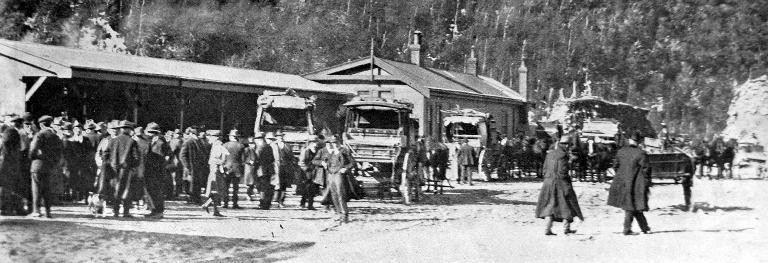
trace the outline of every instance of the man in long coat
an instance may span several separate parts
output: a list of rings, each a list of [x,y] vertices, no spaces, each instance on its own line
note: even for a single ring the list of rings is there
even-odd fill
[[[472,180],[472,169],[476,164],[476,160],[474,148],[469,144],[467,139],[462,139],[461,142],[462,143],[458,151],[457,156],[457,161],[460,172],[461,183],[473,185]]]
[[[353,189],[349,186],[348,174],[354,166],[355,162],[349,149],[340,144],[337,137],[333,134],[327,141],[326,147],[315,156],[313,163],[323,166],[327,172],[327,187],[321,202],[325,205],[333,204],[335,210],[339,221],[344,223],[348,222],[348,215],[349,211],[347,206],[347,202]]]
[[[551,230],[553,221],[560,222],[565,221],[564,226],[564,234],[576,233],[570,227],[574,217],[584,220],[577,198],[572,186],[569,174],[569,157],[568,152],[571,142],[569,136],[563,136],[556,148],[548,152],[544,164],[544,179],[538,201],[536,211],[536,218],[544,218],[547,220],[546,224],[545,235],[555,235]]]
[[[62,152],[62,143],[54,130],[50,128],[53,118],[46,115],[41,117],[38,121],[40,125],[40,130],[34,137],[31,143],[29,155],[32,161],[30,166],[32,199],[32,216],[42,217],[38,206],[41,200],[45,207],[46,217],[52,217],[50,212],[52,197],[50,187],[50,177],[59,162]]]
[[[434,138],[431,140],[431,144],[429,148],[430,153],[429,156],[430,164],[432,168],[432,178],[434,183],[434,187],[435,193],[443,194],[443,187],[439,187],[443,180],[446,180],[446,170],[449,166],[449,162],[450,150],[445,144]],[[426,188],[429,189],[429,186]]]
[[[156,123],[152,122],[147,125],[145,132],[151,136],[149,139],[150,146],[145,159],[144,173],[147,191],[149,196],[152,201],[153,207],[150,213],[144,216],[146,217],[158,219],[163,217],[164,209],[164,204],[166,196],[170,194],[168,185],[171,184],[170,177],[165,174],[165,167],[169,160],[172,154],[169,145],[161,135],[160,126]]]
[[[648,211],[648,200],[649,188],[651,184],[651,173],[646,154],[638,145],[640,137],[637,133],[627,140],[627,145],[618,151],[614,167],[616,174],[609,190],[608,205],[623,209],[625,213],[623,228],[624,235],[629,235],[633,234],[631,228],[633,219],[636,219],[643,233],[650,233],[650,228],[642,211]]]
[[[318,135],[308,144],[306,148],[302,149],[299,159],[299,166],[302,170],[305,176],[300,184],[297,184],[297,188],[300,185],[304,188],[302,192],[302,197],[300,203],[302,208],[305,203],[307,206],[307,210],[315,210],[314,205],[314,198],[319,192],[320,186],[324,185],[325,177],[325,172],[323,168],[318,166],[313,163],[315,157],[324,147],[324,138],[322,135]]]
[[[192,128],[187,129],[188,138],[183,143],[180,151],[179,158],[183,166],[184,180],[189,181],[190,188],[189,193],[190,197],[188,202],[196,204],[201,204],[201,188],[205,185],[208,174],[207,171],[208,154],[205,147],[198,137],[198,133],[196,129]]]
[[[132,217],[129,213],[132,201],[138,200],[143,194],[143,187],[138,186],[138,178],[134,178],[137,174],[133,171],[138,168],[140,161],[140,154],[138,144],[130,135],[134,124],[127,121],[121,121],[117,128],[121,129],[120,134],[110,141],[106,151],[108,164],[116,176],[112,183],[114,191],[113,196],[113,212],[115,217],[118,217],[120,204],[123,204],[123,217]]]
[[[24,176],[21,175],[21,163],[20,140],[19,132],[13,127],[4,124],[0,124],[0,159],[0,213],[4,215],[23,215],[27,214],[23,210],[22,200],[23,196],[19,194],[18,187],[20,185],[29,183],[29,179],[25,180]]]
[[[276,155],[276,172],[280,181],[276,186],[274,199],[278,204],[278,208],[284,208],[284,203],[286,190],[291,186],[294,176],[295,166],[297,165],[297,161],[290,147],[283,142],[284,134],[283,132],[278,130],[274,135],[274,140],[272,143],[273,148],[277,148],[278,155]]]
[[[243,170],[242,183],[246,185],[247,187],[246,193],[250,201],[255,201],[254,192],[255,187],[256,189],[257,170],[259,165],[258,160],[258,156],[256,150],[256,140],[262,140],[264,136],[260,133],[257,133],[254,138],[249,138],[249,142],[248,147],[245,148],[243,154]]]
[[[223,165],[225,170],[225,175],[223,184],[225,186],[221,194],[223,198],[223,208],[227,208],[230,198],[232,202],[232,209],[238,209],[242,208],[238,204],[239,181],[243,175],[244,169],[244,154],[246,147],[240,140],[242,136],[238,130],[232,130],[229,134],[229,141],[223,144],[223,147],[226,148],[229,153]],[[232,194],[231,198],[229,194],[229,186],[232,186]]]
[[[257,159],[256,166],[256,186],[260,194],[260,203],[259,208],[263,210],[269,210],[270,208],[276,184],[278,180],[275,171],[275,155],[272,147],[264,139],[262,135],[257,135],[255,141],[255,151]]]
[[[172,152],[171,163],[174,163],[171,167],[171,175],[173,182],[172,187],[173,185],[172,191],[169,191],[169,194],[175,198],[179,196],[183,192],[183,166],[180,160],[180,155],[182,143],[183,143],[181,130],[177,129],[173,131],[172,139],[168,142]]]

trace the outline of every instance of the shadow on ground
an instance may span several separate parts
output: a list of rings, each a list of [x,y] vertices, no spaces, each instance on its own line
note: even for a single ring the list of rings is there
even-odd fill
[[[314,242],[280,242],[250,239],[215,237],[117,230],[86,226],[77,223],[48,220],[34,220],[21,218],[0,220],[0,240],[4,240],[1,250],[9,255],[13,262],[118,262],[122,261],[169,262],[213,262],[238,261],[274,262],[293,257],[314,245]]]
[[[517,205],[528,205],[535,206],[536,202],[516,200],[511,200],[498,197],[499,195],[508,194],[503,191],[498,190],[478,189],[451,189],[449,190],[445,190],[445,194],[441,195],[430,195],[420,204],[435,205],[498,205],[502,204]]]

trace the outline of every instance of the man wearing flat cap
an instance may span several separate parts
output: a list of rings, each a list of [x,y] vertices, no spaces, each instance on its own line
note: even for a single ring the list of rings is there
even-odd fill
[[[50,190],[50,177],[57,165],[62,152],[62,143],[55,131],[50,126],[54,119],[50,116],[46,115],[39,118],[40,131],[36,134],[31,142],[29,156],[31,160],[30,170],[31,178],[32,204],[32,216],[43,216],[39,209],[40,202],[45,208],[45,216],[51,218],[51,206],[52,198]]]
[[[633,235],[631,228],[633,219],[636,219],[642,232],[648,234],[650,230],[646,219],[642,211],[649,211],[648,200],[649,188],[651,184],[651,172],[646,153],[637,146],[642,139],[639,133],[635,133],[627,140],[627,144],[617,152],[614,167],[616,173],[609,190],[608,205],[623,209],[625,211],[623,235]]]
[[[122,203],[124,217],[133,217],[129,213],[132,201],[136,201],[140,199],[143,194],[143,188],[137,184],[138,178],[133,178],[135,175],[131,171],[135,169],[139,166],[139,151],[137,142],[130,136],[134,125],[133,123],[126,121],[120,121],[117,126],[120,130],[119,134],[109,142],[106,152],[106,159],[110,168],[114,171],[116,177],[112,181],[114,192],[112,197],[114,201],[112,205],[113,211],[115,217],[119,216],[119,208]]]

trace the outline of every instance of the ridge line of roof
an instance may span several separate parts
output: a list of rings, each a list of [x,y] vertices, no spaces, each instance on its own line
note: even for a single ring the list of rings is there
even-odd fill
[[[147,59],[167,62],[200,65],[248,71],[258,71],[268,73],[292,76],[297,76],[303,78],[301,75],[286,73],[281,72],[239,67],[235,67],[223,65],[197,62],[167,58],[161,58],[128,54],[116,53],[97,50],[83,49],[61,46],[27,42],[16,41],[4,39],[0,39],[0,43],[6,46],[14,49],[20,52],[60,65],[68,67],[72,67],[72,65],[64,65],[55,61],[26,52],[17,48],[14,45],[44,46],[48,48],[95,54],[119,57],[125,57],[141,59]]]

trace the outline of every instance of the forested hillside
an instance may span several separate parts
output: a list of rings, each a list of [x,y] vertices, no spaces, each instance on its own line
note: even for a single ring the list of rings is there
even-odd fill
[[[710,0],[650,0],[646,1],[554,0],[274,0],[218,0],[0,0],[0,38],[85,48],[94,48],[139,55],[293,73],[304,73],[368,55],[372,37],[376,56],[405,61],[407,43],[412,30],[424,32],[426,60],[429,66],[462,71],[471,46],[475,46],[481,74],[495,78],[516,88],[516,70],[523,56],[529,71],[529,95],[541,108],[545,107],[551,91],[563,88],[566,96],[570,95],[572,82],[577,82],[580,90],[588,79],[595,95],[657,109],[672,127],[687,132],[717,131],[724,127],[734,84],[764,73],[768,52],[768,1]]]

